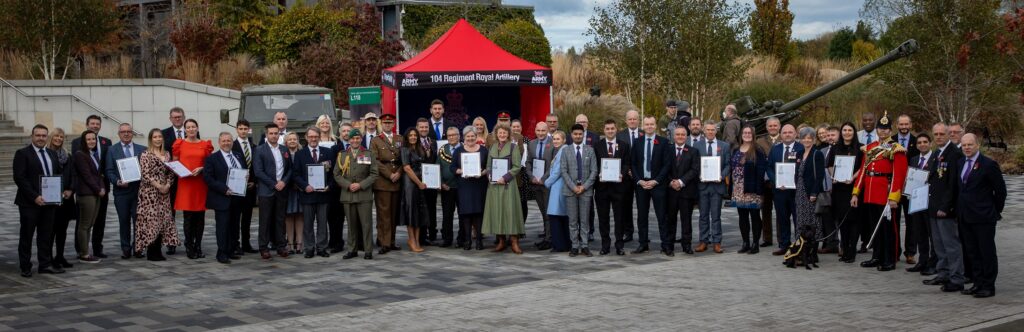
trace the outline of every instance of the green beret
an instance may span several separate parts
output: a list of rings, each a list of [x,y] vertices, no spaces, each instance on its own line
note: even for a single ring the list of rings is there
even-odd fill
[[[362,136],[362,135],[358,129],[353,128],[353,129],[350,130],[348,135],[349,137]]]

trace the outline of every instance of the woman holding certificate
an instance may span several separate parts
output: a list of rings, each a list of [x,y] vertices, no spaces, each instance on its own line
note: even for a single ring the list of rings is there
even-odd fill
[[[821,224],[815,213],[815,204],[818,194],[822,191],[825,165],[824,157],[819,149],[815,148],[816,134],[814,127],[801,127],[798,133],[798,140],[803,146],[803,153],[798,164],[796,175],[796,188],[795,231],[799,236],[799,230],[802,226],[809,225],[815,227],[815,240],[820,240],[823,236]]]
[[[832,195],[833,200],[832,205],[833,220],[840,225],[840,253],[839,260],[846,263],[854,263],[857,252],[857,243],[860,231],[860,218],[857,208],[851,207],[850,203],[853,189],[853,180],[856,176],[855,171],[861,168],[862,162],[861,144],[856,134],[857,130],[854,124],[850,122],[844,122],[840,130],[840,138],[833,147],[826,164],[832,170],[834,181]]]
[[[73,195],[71,195],[70,178],[73,169],[71,165],[72,161],[71,156],[63,146],[67,136],[61,127],[56,127],[51,129],[48,141],[47,148],[53,150],[57,157],[56,161],[64,172],[62,175],[64,184],[64,197],[55,214],[53,230],[51,233],[54,246],[52,265],[64,268],[70,268],[74,266],[64,258],[64,252],[67,235],[67,229],[71,220],[77,218],[77,206]]]
[[[490,154],[487,148],[481,145],[474,126],[468,126],[463,129],[463,144],[454,151],[450,168],[458,177],[457,198],[457,207],[460,225],[459,230],[464,240],[463,250],[471,250],[471,244],[475,243],[476,250],[483,250],[481,230],[485,203],[487,197],[488,183],[486,176],[486,160],[483,156]]]
[[[555,176],[547,176],[544,181],[544,185],[550,190],[548,197],[547,210],[550,226],[551,252],[566,252],[571,250],[571,241],[569,235],[569,226],[568,211],[566,205],[567,196],[561,194],[565,185],[563,179],[559,174],[561,174],[561,150],[566,141],[566,133],[560,130],[557,130],[552,134],[553,158],[549,172]]]
[[[739,223],[743,244],[738,253],[756,254],[759,252],[758,239],[762,232],[762,222],[760,212],[761,204],[771,204],[763,201],[764,181],[768,165],[766,152],[762,151],[755,141],[755,129],[749,125],[742,129],[740,146],[732,153],[731,164],[733,168],[731,174],[732,187],[731,194],[739,215]]]
[[[205,258],[201,245],[205,225],[206,197],[208,188],[201,174],[205,160],[213,152],[213,146],[209,140],[200,140],[198,136],[198,122],[193,119],[189,119],[184,122],[185,132],[185,139],[176,140],[172,146],[172,155],[174,160],[179,162],[191,171],[191,175],[179,178],[174,206],[175,210],[182,211],[183,217],[183,227],[185,238],[186,255],[190,259]]]
[[[74,153],[75,177],[74,188],[78,199],[79,217],[76,228],[76,246],[80,263],[98,263],[100,259],[90,254],[89,251],[93,222],[96,218],[98,211],[100,199],[106,195],[105,186],[106,181],[100,169],[100,159],[96,147],[98,138],[95,132],[87,130],[81,134],[81,141],[86,143],[81,145],[80,150]]]
[[[408,128],[404,136],[407,144],[403,144],[400,151],[403,172],[402,195],[399,217],[397,225],[403,225],[407,227],[408,245],[413,252],[421,252],[425,250],[419,245],[420,232],[427,223],[428,212],[422,190],[426,189],[426,185],[422,180],[422,166],[427,154],[420,140],[418,131],[414,128]]]
[[[164,138],[161,130],[153,128],[148,135],[148,149],[139,156],[142,179],[140,183],[136,221],[135,248],[136,253],[147,248],[147,259],[151,261],[161,261],[166,260],[161,251],[161,245],[174,246],[180,245],[172,213],[170,190],[176,178],[175,174],[163,165],[171,159],[170,154],[164,150]]]
[[[488,177],[491,183],[487,190],[487,197],[484,210],[483,223],[483,232],[489,234],[496,234],[498,242],[494,252],[502,252],[511,243],[512,251],[516,254],[523,253],[519,247],[518,236],[525,233],[525,228],[522,222],[522,213],[520,209],[520,198],[518,188],[515,179],[521,168],[521,149],[515,144],[511,142],[511,129],[506,125],[502,124],[495,127],[494,135],[496,139],[487,157],[487,165],[492,173]]]

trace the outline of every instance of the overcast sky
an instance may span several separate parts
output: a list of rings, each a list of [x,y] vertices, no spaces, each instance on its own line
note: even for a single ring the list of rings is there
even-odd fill
[[[543,27],[552,47],[566,49],[570,46],[582,47],[589,39],[584,33],[588,27],[588,21],[592,14],[595,6],[606,6],[614,0],[502,0],[505,4],[534,5],[536,19]],[[793,37],[797,39],[807,39],[812,38],[823,32],[831,31],[844,26],[854,26],[858,18],[858,12],[861,8],[864,0],[790,0],[790,10],[794,13]],[[753,9],[753,0],[735,0],[741,3],[749,4]]]

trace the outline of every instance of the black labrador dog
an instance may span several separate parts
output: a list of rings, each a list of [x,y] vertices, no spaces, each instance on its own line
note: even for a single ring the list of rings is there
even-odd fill
[[[816,232],[816,228],[812,225],[804,225],[799,228],[799,236],[798,240],[790,245],[784,257],[784,265],[790,268],[794,268],[798,265],[803,265],[807,270],[811,270],[812,266],[818,268],[817,262],[819,261],[817,251],[818,242],[815,238]]]

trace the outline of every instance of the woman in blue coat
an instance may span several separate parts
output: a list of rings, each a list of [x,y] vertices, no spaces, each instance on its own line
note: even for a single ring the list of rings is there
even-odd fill
[[[560,172],[560,159],[561,155],[560,151],[566,141],[565,133],[559,130],[552,134],[553,153],[555,157],[551,164],[551,168],[545,176],[544,184],[550,191],[548,197],[547,211],[550,223],[552,247],[551,252],[566,252],[570,250],[571,244],[569,236],[568,223],[568,218],[566,206],[565,196],[560,193],[564,186],[563,181],[561,176],[557,176]]]

